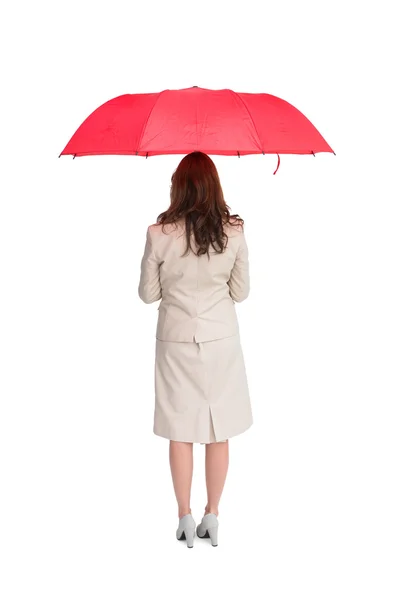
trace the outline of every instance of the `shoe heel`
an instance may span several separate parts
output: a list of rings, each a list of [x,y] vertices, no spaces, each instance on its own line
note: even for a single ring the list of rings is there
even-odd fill
[[[193,548],[194,543],[195,529],[185,529],[184,532],[188,548]]]
[[[218,525],[207,529],[211,542],[212,546],[218,546]]]

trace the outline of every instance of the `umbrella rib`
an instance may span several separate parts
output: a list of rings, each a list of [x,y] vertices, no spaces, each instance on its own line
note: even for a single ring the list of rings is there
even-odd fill
[[[197,150],[199,147],[199,142],[198,125],[198,107],[197,98],[196,100],[196,136]]]
[[[166,90],[162,90],[158,95],[149,113],[145,123],[144,123],[141,135],[139,139],[137,151],[136,149],[136,153],[137,152],[139,151],[140,147],[143,137],[145,129],[152,113],[154,109],[156,104],[160,97]]]
[[[237,96],[241,101],[246,110],[253,125],[256,134],[259,140],[259,145],[260,147],[262,152],[264,152],[259,134],[251,114],[246,104],[239,94],[239,93],[228,90],[232,93],[230,94]]]

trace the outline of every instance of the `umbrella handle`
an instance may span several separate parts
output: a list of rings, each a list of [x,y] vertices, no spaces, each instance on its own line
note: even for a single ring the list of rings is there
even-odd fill
[[[280,158],[279,154],[277,154],[278,158],[278,161],[276,169],[273,174],[275,175],[277,171],[279,168],[280,162]]]

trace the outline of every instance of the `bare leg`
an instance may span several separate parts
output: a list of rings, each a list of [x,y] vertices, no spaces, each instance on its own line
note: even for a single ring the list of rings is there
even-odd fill
[[[193,471],[193,443],[177,442],[171,440],[169,448],[169,457],[174,489],[178,505],[178,517],[181,518],[191,512],[190,503],[191,488]]]
[[[206,444],[205,455],[206,478],[207,492],[207,505],[205,508],[205,513],[215,513],[218,517],[218,511],[219,503],[225,483],[229,462],[229,451],[228,440],[222,442]]]

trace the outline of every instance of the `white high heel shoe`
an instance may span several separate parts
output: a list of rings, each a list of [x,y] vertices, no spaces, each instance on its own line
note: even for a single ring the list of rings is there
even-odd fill
[[[196,531],[198,537],[203,538],[211,538],[211,543],[214,547],[218,545],[218,527],[219,523],[216,515],[212,513],[208,513],[203,516],[201,523],[197,527]]]
[[[190,513],[180,518],[178,528],[176,532],[176,536],[178,540],[186,540],[188,549],[193,547],[196,525],[192,515]]]

